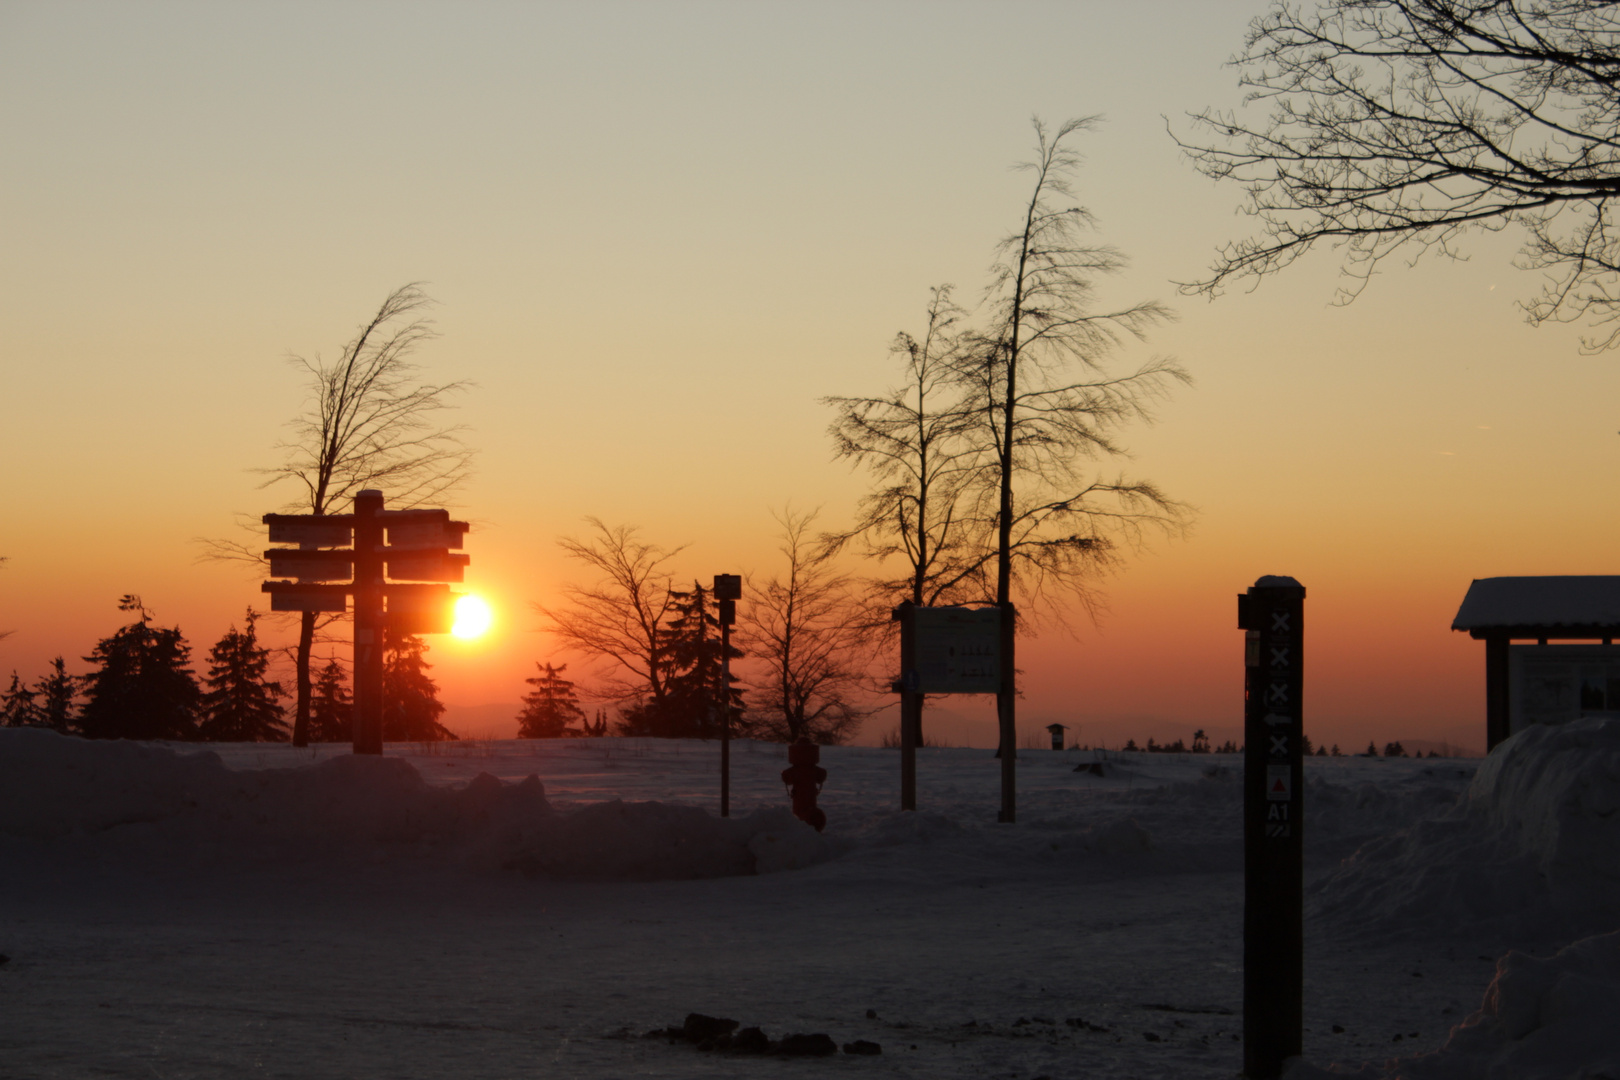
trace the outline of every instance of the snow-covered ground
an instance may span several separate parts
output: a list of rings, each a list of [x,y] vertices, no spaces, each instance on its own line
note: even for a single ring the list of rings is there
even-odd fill
[[[825,748],[827,833],[819,836],[787,815],[780,745],[734,744],[732,818],[719,820],[716,744],[615,739],[390,745],[383,759],[354,759],[343,747],[189,746],[89,742],[0,729],[0,954],[0,1077],[692,1077],[841,1075],[927,1077],[1232,1077],[1241,1070],[1241,815],[1238,758],[1218,755],[1111,754],[1104,776],[1074,769],[1091,753],[1020,751],[1018,825],[994,825],[999,767],[986,750],[921,750],[918,813],[898,812],[898,753],[867,747]],[[1620,890],[1620,723],[1588,721],[1517,737],[1487,760],[1314,758],[1307,763],[1307,986],[1304,1078],[1331,1066],[1369,1078],[1620,1077],[1620,936]],[[810,1060],[703,1050],[646,1035],[694,1012],[736,1019],[776,1037],[811,1032],[881,1044],[883,1054]]]

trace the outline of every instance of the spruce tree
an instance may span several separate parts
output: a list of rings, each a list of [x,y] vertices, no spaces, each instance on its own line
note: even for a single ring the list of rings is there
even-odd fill
[[[574,683],[561,676],[568,666],[537,662],[538,676],[524,680],[535,688],[523,698],[524,707],[519,716],[519,738],[551,738],[586,735],[589,724],[578,704]],[[577,721],[580,728],[571,727]]]
[[[285,711],[278,699],[284,695],[280,683],[267,679],[270,649],[259,646],[256,634],[257,613],[249,606],[240,632],[233,624],[211,651],[207,688],[201,699],[202,722],[199,726],[199,736],[206,740],[242,742],[284,741],[291,737],[283,718]]]
[[[37,699],[38,724],[64,734],[71,732],[76,725],[76,705],[83,679],[65,673],[65,659],[60,655],[51,661],[51,673],[36,683],[33,689]]]
[[[432,666],[425,661],[426,644],[416,635],[389,636],[385,650],[383,680],[383,737],[385,741],[430,741],[453,740],[458,737],[437,722],[445,707],[438,701],[436,684],[426,672]]]
[[[310,704],[309,737],[310,742],[352,742],[352,699],[347,683],[347,671],[334,656],[322,668],[313,686]]]
[[[119,610],[138,614],[137,620],[100,641],[86,660],[96,668],[84,677],[86,700],[79,722],[81,732],[88,738],[120,738],[154,740],[187,740],[197,738],[197,719],[200,691],[190,667],[190,649],[179,629],[152,627],[152,616],[136,595],[126,595],[119,600]]]
[[[673,737],[718,738],[722,696],[730,699],[734,734],[738,733],[742,696],[734,675],[728,695],[722,692],[722,640],[718,616],[710,590],[695,581],[691,592],[670,591],[673,616],[664,630],[665,652],[670,669],[666,680],[666,708],[667,734]],[[728,655],[738,660],[743,654],[733,645]]]
[[[37,726],[39,711],[35,701],[37,693],[23,683],[18,674],[14,671],[8,688],[0,697],[0,724],[11,727]]]

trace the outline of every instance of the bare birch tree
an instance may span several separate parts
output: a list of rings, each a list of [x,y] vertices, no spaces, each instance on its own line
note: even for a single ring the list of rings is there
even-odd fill
[[[453,406],[453,397],[471,386],[469,382],[424,383],[411,357],[420,346],[438,335],[424,312],[434,303],[417,282],[393,290],[332,362],[293,355],[290,362],[308,378],[312,402],[290,425],[292,436],[277,447],[285,454],[281,465],[260,469],[266,487],[289,483],[300,489],[300,497],[285,508],[288,513],[340,514],[359,490],[383,489],[396,509],[440,503],[468,474],[473,452],[460,441],[460,426],[439,424],[439,413]],[[303,612],[295,654],[296,684],[293,745],[308,745],[311,692],[310,660],[317,629],[317,613]],[[260,559],[257,547],[231,541],[211,541],[206,557]]]
[[[609,527],[594,517],[586,519],[596,535],[583,540],[565,536],[558,543],[568,555],[595,573],[589,585],[564,585],[562,604],[533,604],[563,648],[609,664],[603,688],[607,696],[623,701],[644,700],[661,712],[667,696],[670,667],[664,621],[675,612],[676,600],[669,563],[682,549],[667,550],[641,541],[634,526]]]
[[[1156,357],[1123,374],[1112,374],[1107,363],[1121,345],[1172,317],[1156,300],[1099,311],[1096,280],[1122,271],[1126,260],[1116,248],[1091,242],[1092,214],[1075,203],[1071,177],[1082,161],[1066,140],[1092,126],[1095,118],[1070,119],[1052,133],[1036,118],[1036,157],[1018,167],[1034,176],[1018,227],[1001,242],[987,293],[988,327],[959,367],[969,410],[978,418],[974,437],[993,462],[979,493],[983,514],[994,522],[994,602],[1007,611],[1016,597],[1027,602],[1061,595],[1091,606],[1093,578],[1116,558],[1119,545],[1137,542],[1145,528],[1178,529],[1187,511],[1150,482],[1098,471],[1098,464],[1125,454],[1115,435],[1127,422],[1151,420],[1151,404],[1188,375],[1175,361]],[[1011,762],[1016,747],[1015,693],[1009,689],[997,694],[1003,777],[1003,820],[1014,820]]]
[[[966,495],[988,459],[966,437],[974,417],[964,407],[959,382],[960,323],[967,314],[952,300],[951,285],[933,288],[921,340],[905,332],[898,334],[889,352],[904,359],[904,382],[883,397],[829,397],[822,400],[838,412],[829,429],[837,456],[867,470],[879,485],[861,500],[853,527],[826,539],[837,549],[853,544],[880,566],[898,558],[905,571],[902,577],[881,576],[875,582],[877,615],[886,622],[889,608],[905,598],[922,607],[983,598],[982,575],[988,559],[983,518],[974,517]]]
[[[832,553],[810,533],[816,514],[786,510],[774,515],[781,528],[779,551],[787,561],[781,573],[750,589],[741,627],[745,650],[764,670],[754,683],[757,729],[786,743],[805,736],[819,743],[838,744],[853,736],[871,710],[863,700],[862,685],[868,661],[866,638],[855,581],[835,568]]]

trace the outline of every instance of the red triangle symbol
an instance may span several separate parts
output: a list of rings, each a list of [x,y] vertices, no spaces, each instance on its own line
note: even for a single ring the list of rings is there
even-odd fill
[[[1286,784],[1280,777],[1274,784],[1271,790],[1274,792],[1286,792]]]

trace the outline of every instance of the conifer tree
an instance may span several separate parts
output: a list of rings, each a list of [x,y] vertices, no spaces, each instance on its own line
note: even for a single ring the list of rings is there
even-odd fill
[[[578,704],[574,683],[562,676],[568,666],[537,662],[538,675],[524,680],[534,689],[523,697],[524,708],[519,717],[519,738],[553,738],[585,735],[590,725]],[[578,728],[569,726],[577,722]]]
[[[50,673],[35,684],[33,690],[36,698],[37,724],[65,734],[73,730],[76,722],[76,705],[82,679],[66,673],[64,657],[58,656],[52,660]]]
[[[36,691],[23,683],[18,674],[14,671],[8,688],[0,697],[0,724],[10,727],[37,726],[39,709],[35,703]]]
[[[347,684],[347,673],[342,664],[333,656],[321,670],[313,685],[310,707],[310,723],[309,738],[311,742],[347,742],[352,740],[352,697]]]
[[[190,647],[178,628],[162,628],[151,626],[152,615],[137,596],[131,594],[120,597],[119,610],[138,614],[137,620],[99,642],[86,661],[97,667],[85,677],[86,701],[78,723],[82,733],[88,738],[111,738],[185,740],[197,738],[197,717],[200,691],[190,667]]]
[[[426,644],[416,635],[391,636],[386,643],[383,678],[383,737],[385,741],[430,741],[453,740],[458,737],[437,722],[445,707],[437,698],[438,686],[427,673],[431,665],[425,661]]]
[[[259,646],[256,634],[257,615],[250,606],[247,610],[242,631],[232,625],[210,652],[206,690],[201,699],[202,722],[199,726],[199,737],[213,741],[236,741],[247,742],[284,741],[291,737],[283,718],[285,710],[278,700],[284,694],[280,683],[267,679],[270,649]]]

